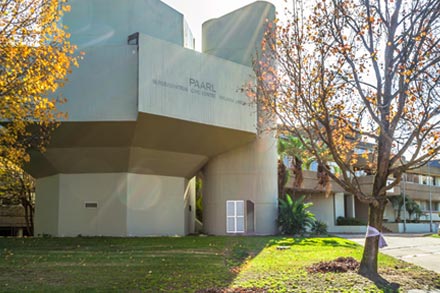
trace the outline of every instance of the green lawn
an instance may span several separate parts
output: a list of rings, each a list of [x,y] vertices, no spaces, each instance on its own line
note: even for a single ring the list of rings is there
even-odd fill
[[[362,248],[352,242],[338,238],[314,238],[298,239],[275,237],[177,237],[175,238],[32,238],[24,239],[0,238],[0,291],[85,291],[89,292],[128,291],[159,292],[193,292],[199,289],[234,287],[244,287],[263,288],[271,292],[326,292],[380,291],[372,282],[354,273],[308,274],[304,267],[322,260],[331,260],[339,256],[352,256],[359,260]],[[386,256],[380,256],[381,273],[388,281],[398,283],[404,291],[411,288],[440,288],[440,276],[436,274],[396,260]],[[289,246],[288,250],[276,250],[278,245]]]

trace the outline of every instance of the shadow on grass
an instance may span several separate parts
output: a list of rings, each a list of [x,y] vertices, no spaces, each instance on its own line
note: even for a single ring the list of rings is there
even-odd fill
[[[355,248],[359,246],[359,245],[351,241],[340,238],[331,238],[333,237],[325,238],[321,237],[317,238],[303,238],[285,237],[283,238],[270,240],[267,246],[291,246],[295,245],[306,246],[310,245],[325,246],[340,247]]]
[[[392,283],[388,281],[384,278],[378,274],[374,274],[370,275],[360,273],[358,274],[368,279],[374,283],[379,289],[383,290],[383,292],[399,292],[400,286],[400,284],[396,283]]]

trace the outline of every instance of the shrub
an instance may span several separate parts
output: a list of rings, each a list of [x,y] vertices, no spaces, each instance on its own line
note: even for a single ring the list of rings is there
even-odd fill
[[[367,225],[362,221],[360,220],[355,218],[345,217],[338,217],[337,220],[337,225],[343,226],[347,226],[354,225],[352,226]]]
[[[280,199],[279,210],[279,216],[277,222],[279,227],[282,234],[304,234],[306,231],[306,229],[312,227],[312,225],[316,220],[314,214],[307,209],[314,204],[310,203],[304,203],[305,196],[301,196],[298,200],[292,200],[290,195],[286,194],[286,199]]]
[[[311,229],[312,233],[318,235],[324,235],[328,234],[327,229],[327,225],[325,222],[318,220],[317,220],[312,224]]]

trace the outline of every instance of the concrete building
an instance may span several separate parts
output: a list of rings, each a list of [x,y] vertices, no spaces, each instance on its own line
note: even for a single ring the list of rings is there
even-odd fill
[[[438,232],[438,228],[440,224],[440,164],[437,159],[420,168],[408,171],[402,178],[400,185],[400,193],[405,196],[405,201],[415,201],[419,206],[422,213],[418,215],[414,212],[411,216],[402,206],[399,224],[395,222],[397,211],[391,204],[387,206],[384,217],[389,221],[384,226],[394,232]]]
[[[404,195],[407,201],[413,200],[421,206],[422,213],[418,219],[414,213],[410,218],[404,207],[401,208],[400,219],[396,222],[398,212],[389,201],[384,212],[384,229],[388,232],[406,232],[410,233],[427,232],[437,232],[440,221],[440,165],[438,161],[433,161],[426,166],[410,171],[402,176],[402,183],[387,192],[388,197]],[[368,205],[360,201],[352,194],[348,193],[336,183],[331,180],[330,191],[327,196],[318,184],[317,163],[312,163],[308,169],[303,171],[304,182],[300,188],[294,188],[294,176],[292,172],[286,185],[288,192],[293,192],[298,195],[305,194],[307,202],[314,202],[310,209],[315,215],[317,219],[326,223],[330,233],[365,233],[368,220]],[[374,176],[362,169],[362,160],[357,171],[358,179],[364,192],[368,192],[372,189]],[[359,221],[359,225],[337,225],[338,217],[351,218]],[[364,149],[357,149],[357,153],[368,152],[372,145],[368,146]],[[290,168],[288,160],[284,160],[286,166]]]
[[[193,50],[194,40],[182,14],[158,0],[71,0],[71,11],[62,19],[71,34],[71,40],[85,55],[78,68],[74,69],[61,93],[69,101],[60,110],[68,112],[69,119],[60,123],[45,154],[34,154],[28,171],[37,178],[36,197],[35,235],[49,234],[55,236],[99,235],[112,236],[183,235],[194,232],[195,212],[195,174],[202,173],[204,182],[204,232],[210,234],[272,234],[276,232],[277,202],[277,158],[275,136],[270,134],[258,135],[257,115],[262,115],[240,90],[252,77],[251,61],[252,51],[259,47],[267,19],[273,19],[276,13],[272,4],[259,1],[217,19],[210,20],[203,25],[203,54]]]

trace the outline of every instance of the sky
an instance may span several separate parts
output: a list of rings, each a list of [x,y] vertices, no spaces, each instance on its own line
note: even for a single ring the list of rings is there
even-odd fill
[[[196,40],[196,50],[200,51],[201,47],[201,33],[202,23],[210,19],[219,17],[232,11],[254,2],[256,0],[161,0],[165,3],[182,13],[189,25]],[[266,2],[270,2],[274,4],[281,19],[284,14],[284,9],[287,5],[291,6],[291,0],[269,0]]]

